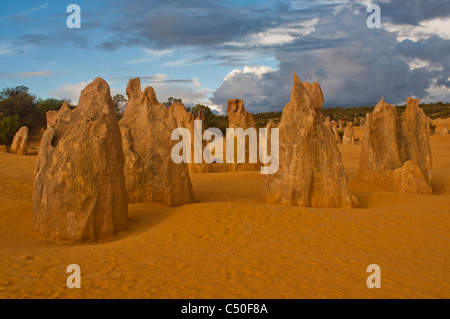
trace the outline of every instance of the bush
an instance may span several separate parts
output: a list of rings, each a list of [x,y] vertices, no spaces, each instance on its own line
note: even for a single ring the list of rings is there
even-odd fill
[[[47,111],[51,110],[55,110],[57,111],[62,107],[63,101],[63,100],[56,99],[52,98],[49,98],[45,100],[39,99],[36,106],[38,116],[42,119],[46,121],[46,115]]]
[[[15,133],[19,130],[21,126],[20,119],[18,115],[15,115],[11,116],[3,117],[0,121],[0,144],[4,144],[5,145],[10,146],[13,140]]]
[[[434,124],[431,122],[429,122],[429,127],[430,135],[434,135],[436,131],[436,124]]]

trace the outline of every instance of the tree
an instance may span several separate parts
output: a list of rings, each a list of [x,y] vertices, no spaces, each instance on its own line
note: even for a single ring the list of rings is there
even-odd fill
[[[11,116],[3,117],[0,121],[0,144],[10,146],[13,140],[15,134],[19,129],[21,126],[20,120],[18,115],[15,115]]]
[[[164,104],[163,105],[167,108],[168,108],[174,103],[182,103],[182,99],[172,98],[174,97],[169,97],[167,101],[162,103]]]
[[[31,127],[38,125],[38,117],[36,113],[36,96],[32,95],[28,92],[28,88],[24,86],[18,86],[14,88],[4,88],[0,93],[0,112],[1,116],[9,116],[18,115],[22,124]]]
[[[25,86],[21,85],[21,86],[7,88],[3,88],[1,92],[0,93],[0,100],[9,99],[7,98],[13,97],[13,98],[18,96],[19,95],[24,94],[28,94],[29,88]]]
[[[38,116],[42,119],[45,119],[47,111],[51,110],[55,110],[57,111],[61,108],[64,101],[62,100],[51,98],[47,98],[46,100],[38,99],[36,106]]]

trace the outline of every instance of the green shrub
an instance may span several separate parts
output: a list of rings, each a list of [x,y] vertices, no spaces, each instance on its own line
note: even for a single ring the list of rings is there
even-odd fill
[[[3,117],[0,121],[0,144],[4,144],[5,145],[10,146],[13,140],[15,133],[19,130],[21,126],[20,119],[18,115],[15,115],[11,116]]]
[[[429,127],[430,135],[434,135],[436,131],[436,124],[434,124],[431,122],[429,122]]]

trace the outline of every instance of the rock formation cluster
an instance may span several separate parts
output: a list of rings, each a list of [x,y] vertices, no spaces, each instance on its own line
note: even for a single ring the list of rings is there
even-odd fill
[[[352,122],[348,122],[346,128],[344,129],[343,140],[343,144],[354,144],[354,131],[353,124]]]
[[[122,136],[122,140],[125,157],[125,175],[129,202],[147,202],[152,201],[163,202],[171,206],[178,206],[194,202],[195,198],[186,163],[177,164],[172,161],[171,150],[177,142],[171,140],[171,133],[178,127],[175,117],[157,100],[156,95],[152,87],[148,87],[142,92],[139,77],[129,81],[126,90],[129,101],[122,118],[119,123]]]
[[[194,163],[194,140],[195,136],[194,125],[194,116],[192,112],[188,112],[183,104],[178,102],[172,104],[169,108],[169,113],[171,113],[175,118],[178,128],[185,128],[189,130],[191,137],[191,141],[190,145],[191,151],[191,163],[188,163],[189,174],[196,173],[205,173],[212,172],[212,165],[205,162],[202,155],[202,163]],[[205,118],[202,110],[200,110],[195,120],[202,120],[202,130],[196,138],[200,141],[201,139],[201,150],[203,155],[203,150],[206,144],[203,139],[204,125]]]
[[[389,188],[394,191],[405,193],[432,194],[431,179],[432,158],[427,125],[427,120],[424,112],[419,106],[419,100],[410,98],[407,99],[407,107],[403,115],[399,118],[395,107],[386,103],[383,98],[377,105],[372,113],[366,114],[365,132],[362,145],[358,175],[362,181],[377,184]]]
[[[229,121],[228,128],[232,128],[234,129],[241,128],[245,131],[249,128],[255,128],[255,123],[253,114],[248,112],[245,110],[243,101],[239,99],[233,99],[227,101],[227,112]],[[246,136],[245,157],[245,163],[237,163],[237,138],[235,138],[234,158],[234,162],[229,164],[229,171],[242,171],[259,170],[261,165],[258,163],[249,163],[249,140]]]

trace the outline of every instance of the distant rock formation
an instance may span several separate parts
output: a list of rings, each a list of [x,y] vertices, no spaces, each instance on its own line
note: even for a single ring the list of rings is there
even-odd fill
[[[364,118],[366,117],[360,117],[360,126],[363,127],[365,126],[366,119]]]
[[[227,101],[227,111],[229,122],[228,127],[236,129],[241,127],[244,131],[250,128],[255,128],[254,115],[250,113],[245,110],[243,101],[239,99],[233,99]],[[229,163],[229,171],[242,171],[259,170],[261,165],[258,163],[249,163],[249,140],[246,136],[245,157],[245,163],[237,163],[237,142],[235,137],[234,159],[234,163]]]
[[[334,121],[331,121],[331,127],[333,135],[335,139],[336,143],[342,143],[341,139],[339,135],[336,121],[332,120]]]
[[[125,175],[129,202],[146,202],[153,201],[162,202],[172,206],[178,206],[194,202],[195,198],[189,175],[187,163],[176,164],[172,161],[171,154],[172,147],[179,142],[171,140],[172,131],[178,127],[175,117],[157,100],[156,95],[152,87],[148,87],[142,92],[139,77],[129,81],[126,91],[129,101],[122,118],[119,123],[121,131],[125,158]]]
[[[29,143],[29,132],[27,127],[23,125],[16,133],[10,148],[10,152],[15,154],[22,155],[27,155],[28,151]]]
[[[196,173],[205,173],[212,172],[212,168],[211,164],[206,163],[203,159],[203,150],[206,144],[203,138],[204,127],[204,123],[202,123],[202,132],[199,133],[202,135],[197,138],[201,141],[202,159],[202,163],[194,163],[194,140],[195,136],[194,127],[194,117],[192,113],[187,111],[184,105],[177,102],[172,104],[169,108],[169,112],[175,117],[178,128],[184,128],[188,129],[191,135],[191,163],[188,163],[189,174]],[[205,118],[204,114],[202,110],[200,110],[196,119],[197,120],[201,120],[204,122]]]
[[[419,100],[408,98],[406,110],[399,120],[395,106],[385,103],[384,97],[377,105],[372,113],[366,115],[365,133],[362,145],[358,175],[362,181],[377,184],[389,188],[394,191],[405,193],[431,194],[431,175],[432,159],[426,117],[424,112],[419,106]]]
[[[280,138],[279,161],[279,169],[277,173],[263,176],[262,201],[268,203],[282,203],[297,206],[309,207],[348,208],[358,206],[358,201],[348,190],[348,179],[343,166],[340,153],[332,133],[325,126],[322,120],[322,116],[318,110],[318,106],[298,77],[294,73],[294,82],[290,100],[284,108],[281,120],[278,126]]]
[[[331,121],[331,118],[328,116],[327,116],[324,121],[324,123],[325,127],[333,133]]]
[[[348,122],[346,127],[344,131],[343,140],[343,144],[354,144],[354,131],[353,124],[352,122]]]
[[[446,124],[444,124],[442,130],[441,129],[441,134],[447,135],[448,133],[449,135],[448,125]]]
[[[120,133],[108,84],[102,78],[97,78],[82,91],[78,106],[72,111],[65,102],[57,116],[56,124],[47,128],[43,135],[36,165],[33,198],[33,222],[35,230],[44,236],[52,239],[74,241],[93,241],[114,235],[117,231],[127,229],[127,199],[124,172],[124,158]]]
[[[54,110],[50,110],[46,112],[47,128],[51,126],[55,126],[58,116],[58,111]],[[65,101],[64,103],[66,103]]]
[[[9,148],[5,145],[0,145],[0,150],[1,152],[5,152],[9,153]]]
[[[243,128],[244,130],[250,127],[255,127],[254,117],[252,113],[250,113],[245,110],[243,101],[239,99],[233,99],[227,101],[227,111],[229,122],[228,128]]]

